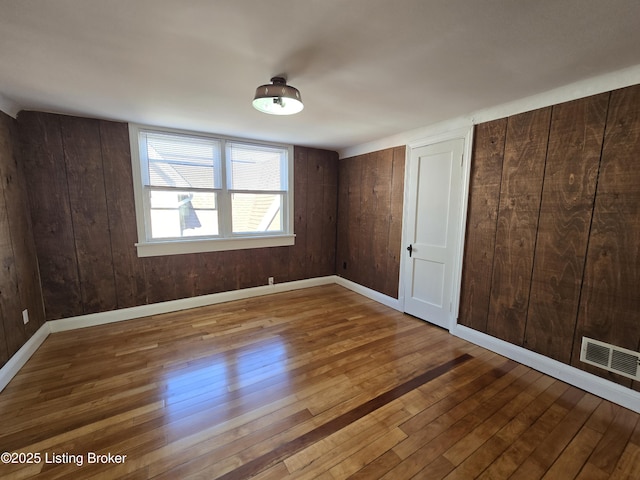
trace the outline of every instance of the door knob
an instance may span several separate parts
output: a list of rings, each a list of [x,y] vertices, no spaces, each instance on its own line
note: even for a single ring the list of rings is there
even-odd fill
[[[407,247],[407,249],[411,258],[412,255],[412,252],[413,248],[411,244]]]

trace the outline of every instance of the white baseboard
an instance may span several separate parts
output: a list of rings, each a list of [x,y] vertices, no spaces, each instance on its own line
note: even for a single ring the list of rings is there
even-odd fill
[[[48,322],[52,333],[65,331],[155,315],[244,299],[294,290],[335,283],[335,275],[275,284],[217,293],[175,300],[140,306],[126,308],[110,311],[65,318]]]
[[[330,284],[338,284],[375,301],[401,311],[401,306],[398,300],[335,275],[275,284],[212,294],[121,309],[54,320],[46,322],[34,335],[0,370],[0,392],[4,388],[47,337],[51,333],[61,332],[122,321],[232,301],[283,292]]]
[[[403,311],[403,306],[400,300],[386,295],[341,277],[335,276],[334,282],[339,285],[349,289],[361,295],[371,299],[377,302],[399,311]]]
[[[266,295],[317,286],[337,283],[336,276],[328,276],[225,292],[134,307],[49,321],[44,324],[0,369],[0,393],[25,364],[50,333],[54,333],[117,322],[193,308]]]
[[[329,284],[337,284],[394,309],[402,311],[401,305],[398,300],[358,284],[335,275],[328,276],[230,291],[164,302],[66,318],[48,322],[52,333],[88,327],[133,319],[227,302],[294,290]]]
[[[46,322],[9,360],[0,370],[0,393],[51,333],[71,330],[204,306],[328,284],[337,284],[398,311],[404,311],[401,300],[393,298],[336,275],[250,288],[195,297],[68,318]],[[634,411],[640,413],[640,393],[576,368],[461,325],[455,325],[451,331],[453,335],[492,351]]]
[[[605,379],[531,351],[461,325],[457,325],[450,331],[453,335],[490,350],[534,369],[634,411],[640,414],[640,393]]]
[[[49,322],[47,322],[38,329],[35,333],[0,369],[0,392],[6,387],[11,380],[26,363],[49,335],[50,331]]]

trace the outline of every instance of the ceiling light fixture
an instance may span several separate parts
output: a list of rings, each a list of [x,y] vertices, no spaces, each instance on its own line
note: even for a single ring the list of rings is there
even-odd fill
[[[298,113],[304,108],[299,91],[295,88],[286,84],[286,79],[282,77],[273,77],[271,80],[272,84],[263,85],[257,88],[253,103],[254,108],[262,112],[275,115],[290,115]]]

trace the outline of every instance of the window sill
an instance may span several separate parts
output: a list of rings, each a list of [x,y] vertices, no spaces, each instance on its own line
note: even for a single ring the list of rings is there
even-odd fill
[[[195,240],[180,240],[136,243],[138,257],[146,257],[195,253],[236,250],[256,248],[263,248],[285,246],[291,246],[295,244],[295,235],[279,235],[275,236],[243,237],[234,238]]]

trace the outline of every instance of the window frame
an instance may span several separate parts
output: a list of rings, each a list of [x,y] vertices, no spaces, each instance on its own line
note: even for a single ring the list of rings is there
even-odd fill
[[[138,241],[135,245],[138,257],[145,257],[234,250],[256,248],[263,248],[295,245],[294,222],[294,154],[292,145],[283,144],[176,129],[129,123],[129,131],[135,210]],[[141,150],[143,146],[138,135],[145,132],[211,139],[220,143],[220,159],[221,187],[216,193],[219,218],[219,234],[215,236],[176,237],[155,239],[151,238],[151,227],[150,208],[147,191],[149,187],[144,183],[142,167],[142,157]],[[286,153],[286,176],[287,188],[283,195],[282,230],[274,233],[257,232],[233,233],[231,213],[231,196],[235,191],[229,188],[229,174],[227,168],[228,142],[249,146],[283,149]],[[245,191],[249,193],[272,193],[269,191]],[[175,187],[176,191],[186,191],[190,188]],[[212,192],[217,189],[207,189]],[[173,191],[172,187],[165,188]]]

